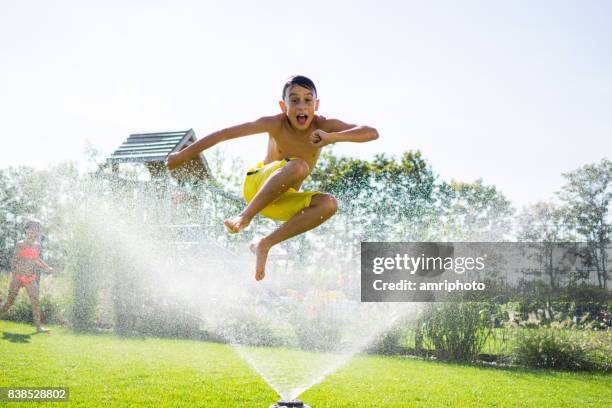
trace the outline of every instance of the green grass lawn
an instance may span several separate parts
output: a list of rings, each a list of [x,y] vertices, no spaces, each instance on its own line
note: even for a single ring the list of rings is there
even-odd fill
[[[227,407],[267,407],[279,397],[230,346],[189,340],[153,339],[122,339],[112,335],[80,335],[56,326],[51,334],[33,335],[33,326],[0,321],[0,386],[66,386],[70,388],[70,406],[110,406]],[[606,407],[612,405],[612,376],[601,374],[486,368],[415,359],[360,355],[299,397],[314,408],[325,407],[485,407]],[[31,403],[30,406],[62,406],[61,403]],[[28,406],[13,402],[10,407]]]

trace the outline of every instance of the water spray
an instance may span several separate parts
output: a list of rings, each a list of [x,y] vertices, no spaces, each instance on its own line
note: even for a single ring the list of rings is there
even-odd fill
[[[348,278],[358,279],[359,265],[352,256],[354,249],[351,241],[337,247],[330,244],[327,230],[313,231],[297,255],[277,258],[285,261],[284,274],[271,274],[264,284],[255,284],[250,276],[254,261],[240,240],[225,238],[222,221],[236,206],[236,201],[218,191],[199,188],[205,180],[196,185],[187,180],[183,183],[165,178],[164,154],[147,161],[150,178],[128,169],[123,173],[111,167],[90,183],[86,179],[65,214],[80,214],[76,223],[73,216],[67,218],[82,230],[83,238],[74,240],[75,253],[92,253],[91,274],[105,291],[99,298],[109,308],[118,299],[125,299],[125,304],[139,304],[132,299],[163,299],[163,304],[143,310],[142,318],[150,318],[148,310],[166,312],[173,323],[184,319],[198,331],[204,327],[209,339],[226,341],[281,398],[269,408],[311,408],[296,397],[345,364],[354,355],[364,350],[392,325],[397,315],[414,309],[393,304],[363,304],[359,302],[358,289]],[[153,141],[164,144],[169,133],[135,137],[126,144],[129,154],[119,149],[110,160],[111,164],[135,162],[132,149]],[[168,141],[168,146],[180,138],[183,142],[190,138],[190,132],[181,132]],[[132,328],[133,317],[142,315],[127,307],[127,327]],[[268,224],[254,225],[253,235],[268,229]],[[164,331],[166,321],[153,320]],[[343,218],[338,220],[338,228],[344,228]],[[287,371],[287,360],[292,361],[292,370]],[[92,289],[91,299],[98,296]],[[378,234],[378,225],[371,232]],[[336,264],[331,259],[343,259]],[[141,289],[139,282],[147,282]],[[272,252],[269,262],[276,256]]]

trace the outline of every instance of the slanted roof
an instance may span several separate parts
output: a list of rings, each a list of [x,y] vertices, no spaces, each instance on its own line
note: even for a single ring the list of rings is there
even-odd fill
[[[110,163],[143,162],[164,162],[166,158],[170,153],[181,149],[196,141],[194,130],[192,129],[184,131],[138,134],[132,134],[112,154],[109,159]]]
[[[197,141],[193,128],[185,131],[166,132],[154,133],[132,134],[115,150],[107,160],[107,163],[112,165],[122,163],[145,163],[152,173],[159,173],[165,166],[165,161],[168,155],[173,152],[179,151]],[[209,177],[211,173],[206,161],[201,153],[189,167],[190,172],[198,173],[200,177]]]

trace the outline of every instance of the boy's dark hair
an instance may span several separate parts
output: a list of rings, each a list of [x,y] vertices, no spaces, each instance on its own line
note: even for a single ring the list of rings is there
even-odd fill
[[[283,88],[282,94],[282,98],[284,101],[286,90],[294,85],[298,85],[312,91],[316,98],[317,92],[314,82],[310,79],[304,76],[300,75],[290,76],[286,82]]]

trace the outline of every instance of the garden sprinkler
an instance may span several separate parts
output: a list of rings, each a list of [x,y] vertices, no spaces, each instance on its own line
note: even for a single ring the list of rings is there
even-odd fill
[[[269,408],[310,408],[309,406],[304,404],[302,401],[294,399],[290,400],[280,400],[276,403],[270,406]]]

